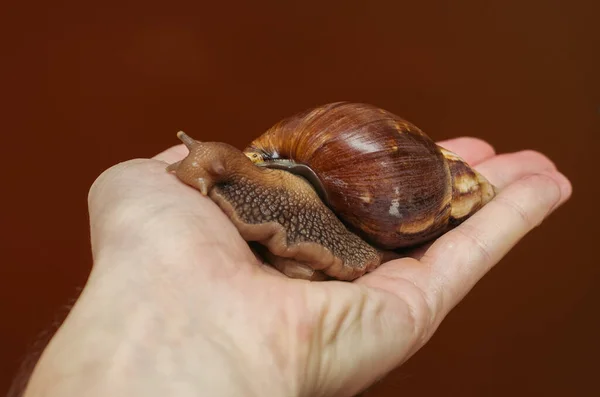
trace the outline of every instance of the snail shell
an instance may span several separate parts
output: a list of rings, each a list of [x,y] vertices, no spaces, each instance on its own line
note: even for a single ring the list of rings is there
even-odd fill
[[[389,112],[367,104],[340,102],[317,107],[282,120],[252,142],[243,152],[225,143],[196,141],[182,132],[177,135],[191,151],[186,158],[167,167],[167,171],[174,171],[179,179],[212,199],[227,214],[244,240],[258,242],[266,249],[261,251],[267,261],[290,277],[318,280],[329,277],[345,280],[352,280],[376,268],[388,258],[393,250],[415,246],[435,238],[464,221],[494,197],[495,189],[486,179],[455,154],[439,146],[414,125]]]
[[[324,201],[349,227],[371,243],[383,249],[395,249],[409,247],[431,240],[465,220],[491,199],[495,195],[494,187],[482,176],[457,155],[437,145],[417,127],[388,111],[366,104],[338,102],[311,109],[280,121],[250,144],[243,152],[257,165],[283,169],[305,176],[319,190]]]

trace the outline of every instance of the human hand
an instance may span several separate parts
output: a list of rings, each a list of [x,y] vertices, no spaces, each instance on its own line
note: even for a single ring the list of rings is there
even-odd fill
[[[388,262],[353,282],[312,282],[287,278],[262,262],[253,253],[223,212],[209,199],[165,171],[165,165],[182,159],[188,151],[181,144],[150,159],[137,159],[114,166],[99,177],[90,191],[89,202],[94,266],[86,287],[70,314],[45,351],[33,375],[26,395],[106,395],[235,396],[258,395],[281,396],[352,396],[399,366],[427,342],[446,315],[495,264],[524,236],[571,196],[570,183],[545,156],[529,151],[497,156],[488,144],[468,137],[438,143],[463,157],[501,190],[497,197],[469,219],[411,257]]]

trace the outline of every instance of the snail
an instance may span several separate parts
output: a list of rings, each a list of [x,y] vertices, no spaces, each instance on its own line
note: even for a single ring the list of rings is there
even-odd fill
[[[177,136],[189,148],[189,153],[183,160],[167,166],[180,180],[214,201],[229,218],[246,241],[258,243],[267,262],[289,277],[312,280],[333,279],[351,281],[375,269],[400,251],[432,241],[469,218],[496,195],[497,190],[488,180],[457,155],[439,146],[416,126],[390,112],[369,104],[345,102],[336,102],[312,108],[279,121],[242,150],[222,142],[200,142],[180,131]]]

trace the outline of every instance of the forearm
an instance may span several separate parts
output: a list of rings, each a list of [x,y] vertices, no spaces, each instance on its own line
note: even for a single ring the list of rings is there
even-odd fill
[[[167,287],[159,291],[150,283],[132,283],[130,278],[116,267],[107,274],[92,277],[67,319],[45,350],[33,373],[25,397],[50,396],[91,396],[190,396],[194,395],[229,396],[282,395],[283,390],[264,390],[267,378],[248,363],[248,358],[240,356],[230,335],[204,319],[201,313],[188,313],[184,303],[177,305],[178,295]]]

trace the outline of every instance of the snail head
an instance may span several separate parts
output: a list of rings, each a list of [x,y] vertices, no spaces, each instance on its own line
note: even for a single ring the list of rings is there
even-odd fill
[[[185,145],[189,149],[189,154],[182,160],[172,164],[167,167],[167,171],[175,173],[179,179],[200,191],[203,195],[207,195],[216,183],[225,181],[242,168],[252,164],[247,157],[241,154],[241,152],[232,146],[221,142],[203,142],[195,140],[182,131],[176,135]]]

